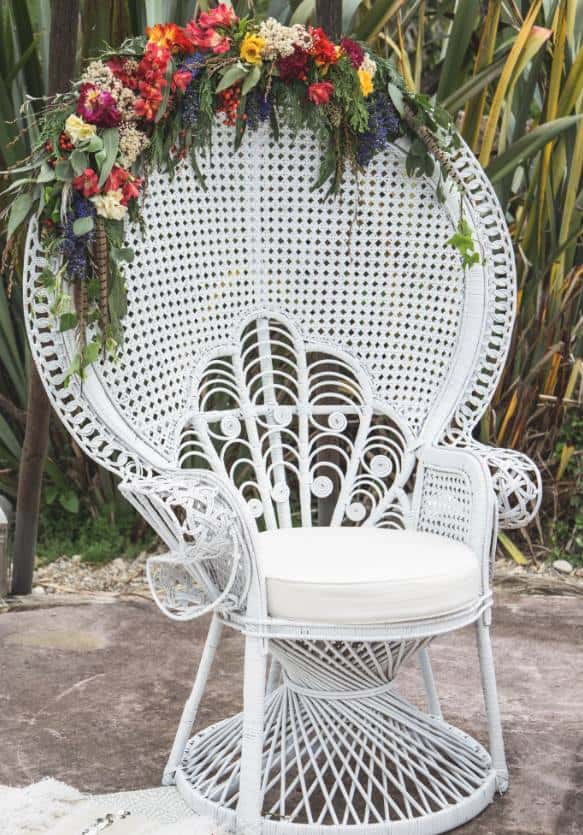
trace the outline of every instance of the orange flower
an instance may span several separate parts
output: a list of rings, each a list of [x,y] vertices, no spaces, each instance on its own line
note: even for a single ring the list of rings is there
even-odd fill
[[[169,49],[174,53],[182,51],[190,53],[193,49],[193,45],[181,27],[174,23],[167,23],[165,24],[157,24],[146,29],[149,42],[163,48]]]

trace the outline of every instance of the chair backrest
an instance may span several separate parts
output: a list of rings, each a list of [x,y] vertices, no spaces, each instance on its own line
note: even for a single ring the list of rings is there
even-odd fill
[[[453,189],[443,204],[436,197],[437,178],[411,178],[405,171],[406,143],[386,149],[358,177],[347,170],[340,196],[324,200],[322,191],[312,191],[321,152],[312,136],[284,134],[278,145],[261,130],[246,137],[239,152],[232,151],[232,129],[217,128],[210,159],[200,162],[208,187],[203,191],[186,163],[172,179],[163,172],[150,177],[143,211],[147,234],[128,226],[127,239],[137,255],[126,271],[129,301],[120,360],[99,362],[82,385],[76,380],[63,387],[64,373],[74,352],[73,337],[50,328],[50,299],[38,278],[44,262],[34,223],[29,234],[25,282],[25,310],[32,349],[55,408],[89,455],[124,477],[185,466],[209,466],[237,483],[255,516],[267,525],[310,524],[315,518],[315,500],[337,495],[333,523],[401,524],[407,509],[404,488],[413,466],[415,446],[424,441],[456,443],[471,432],[498,382],[508,346],[514,310],[514,262],[505,222],[491,186],[470,152],[462,146],[453,162],[467,189],[462,209],[477,238],[482,263],[464,271],[458,253],[447,243],[459,220],[460,198]]]

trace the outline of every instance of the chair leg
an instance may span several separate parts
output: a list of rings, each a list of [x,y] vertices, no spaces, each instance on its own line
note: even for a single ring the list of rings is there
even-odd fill
[[[209,630],[191,693],[185,704],[172,749],[163,774],[162,784],[166,786],[174,784],[176,770],[180,763],[195,721],[198,710],[206,685],[213,660],[219,643],[223,628],[223,624],[217,615],[214,614]]]
[[[497,775],[497,789],[502,794],[508,789],[508,771],[505,754],[500,712],[497,691],[489,624],[481,617],[476,624],[477,641],[480,664],[481,679],[488,724],[490,752],[493,765]]]
[[[429,714],[437,718],[442,718],[442,712],[434,678],[429,652],[427,647],[423,647],[419,652],[419,661],[426,693],[428,710]]]
[[[244,682],[244,699],[240,783],[240,792],[236,815],[236,835],[260,835],[261,825],[262,783],[262,765],[266,668],[267,657],[262,639],[247,635],[245,647]]]

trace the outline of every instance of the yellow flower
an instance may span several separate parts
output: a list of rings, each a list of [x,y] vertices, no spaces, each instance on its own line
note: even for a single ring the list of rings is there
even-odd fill
[[[241,45],[240,54],[241,58],[246,62],[252,64],[258,64],[262,63],[262,51],[266,45],[266,41],[258,35],[247,35],[244,39]]]
[[[72,113],[67,119],[65,123],[65,131],[74,145],[90,139],[96,133],[96,129],[95,125],[87,124],[82,118]]]
[[[369,96],[374,90],[374,85],[372,79],[371,73],[364,69],[359,69],[357,72],[359,77],[360,85],[362,93],[365,98]]]

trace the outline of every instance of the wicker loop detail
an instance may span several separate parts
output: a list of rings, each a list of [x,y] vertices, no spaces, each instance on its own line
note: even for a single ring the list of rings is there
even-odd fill
[[[333,490],[333,483],[331,479],[326,476],[317,476],[312,480],[311,488],[313,495],[319,498],[324,498],[330,495]]]

